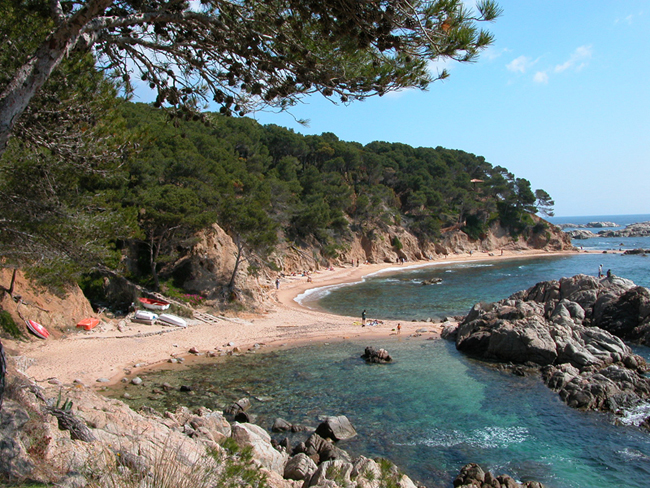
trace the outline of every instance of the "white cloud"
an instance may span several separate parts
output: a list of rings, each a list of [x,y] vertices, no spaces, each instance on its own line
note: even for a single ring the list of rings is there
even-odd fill
[[[538,71],[534,76],[533,78],[534,82],[538,83],[547,84],[549,79],[548,73],[545,71]]]
[[[586,60],[590,59],[592,55],[592,46],[581,46],[576,49],[571,55],[568,60],[561,64],[556,65],[554,70],[556,73],[560,73],[570,69],[579,70],[586,66]]]
[[[494,46],[489,46],[481,55],[482,59],[483,57],[491,61],[496,59],[500,57],[504,54],[509,52],[510,50],[507,48],[502,48],[497,50]]]
[[[532,65],[531,59],[523,55],[516,58],[505,66],[509,71],[525,73],[528,68]]]

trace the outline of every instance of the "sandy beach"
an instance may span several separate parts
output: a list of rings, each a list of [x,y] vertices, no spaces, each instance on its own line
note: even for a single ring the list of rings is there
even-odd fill
[[[101,327],[91,331],[74,331],[57,340],[31,341],[27,343],[7,341],[6,347],[13,354],[19,353],[28,367],[27,374],[38,382],[46,383],[54,378],[66,384],[76,380],[87,386],[102,386],[119,381],[125,374],[125,370],[132,372],[165,363],[171,358],[190,355],[189,350],[194,347],[204,357],[209,351],[217,354],[237,349],[243,353],[256,344],[261,345],[257,350],[276,347],[290,347],[310,342],[383,337],[395,334],[398,321],[386,320],[375,326],[361,327],[359,317],[338,316],[308,309],[296,302],[295,298],[308,289],[360,281],[364,276],[389,268],[397,270],[418,266],[432,266],[455,262],[506,259],[550,255],[545,251],[504,251],[503,256],[484,253],[450,255],[446,259],[398,264],[376,264],[342,267],[312,273],[310,283],[305,276],[284,277],[276,294],[276,302],[270,305],[267,313],[223,320],[214,325],[194,321],[185,329],[138,324],[127,321],[128,327],[120,332],[116,327],[118,320],[105,320]],[[426,337],[439,336],[442,325],[433,323],[401,321],[401,335],[408,336],[423,328],[427,329]]]

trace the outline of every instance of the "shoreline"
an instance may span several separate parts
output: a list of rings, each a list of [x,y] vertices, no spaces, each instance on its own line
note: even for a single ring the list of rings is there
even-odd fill
[[[381,272],[398,272],[419,267],[438,266],[463,262],[473,262],[548,256],[574,255],[578,251],[550,251],[528,250],[524,251],[504,251],[503,255],[488,255],[491,253],[455,254],[443,259],[412,262],[403,265],[386,263],[341,267],[311,273],[312,283],[304,276],[287,276],[281,280],[280,288],[276,292],[276,300],[269,311],[240,318],[231,318],[216,324],[196,323],[184,329],[130,323],[123,333],[115,328],[120,319],[103,320],[110,326],[87,331],[76,331],[57,340],[21,342],[6,341],[9,354],[25,356],[26,374],[41,384],[50,381],[66,384],[77,382],[89,387],[113,386],[124,377],[142,370],[163,367],[173,358],[196,356],[188,351],[195,347],[200,353],[200,360],[209,359],[207,355],[221,356],[238,352],[245,353],[251,348],[261,351],[283,348],[299,347],[305,344],[354,339],[376,340],[394,335],[398,323],[402,324],[401,337],[409,337],[423,327],[427,328],[426,338],[439,338],[442,323],[404,320],[385,320],[376,326],[360,327],[360,317],[346,317],[308,308],[297,302],[296,298],[307,291],[361,282],[367,276]]]

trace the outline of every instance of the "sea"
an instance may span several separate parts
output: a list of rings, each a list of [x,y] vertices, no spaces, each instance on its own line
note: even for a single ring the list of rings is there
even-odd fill
[[[355,317],[365,308],[369,318],[417,321],[423,331],[420,337],[395,336],[371,341],[337,340],[284,350],[260,352],[192,366],[184,370],[155,370],[141,375],[147,385],[192,385],[192,394],[182,393],[176,388],[162,395],[128,386],[133,407],[144,405],[173,410],[179,405],[220,409],[241,397],[250,397],[257,424],[269,429],[278,416],[292,423],[315,427],[324,415],[347,415],[359,434],[339,445],[354,455],[389,458],[414,480],[428,487],[451,487],[461,467],[472,461],[497,474],[506,473],[521,481],[536,480],[552,488],[649,487],[650,483],[650,433],[638,427],[637,411],[620,417],[598,412],[585,412],[569,408],[536,377],[518,377],[459,354],[451,342],[427,339],[427,321],[465,314],[477,301],[496,301],[538,282],[582,273],[596,276],[600,265],[613,273],[650,288],[650,257],[612,252],[621,249],[650,249],[650,238],[594,239],[573,242],[577,247],[596,252],[537,258],[437,264],[424,267],[401,266],[363,278],[359,283],[320,289],[297,298],[304,306]],[[650,215],[558,217],[551,222],[581,224],[596,221],[613,221],[618,229],[635,222],[650,221]],[[366,346],[385,347],[395,359],[391,365],[367,365],[360,357]],[[435,277],[443,279],[439,285],[422,286],[421,281]],[[650,349],[635,346],[635,351],[650,360]],[[301,433],[290,436],[294,444],[307,436]],[[123,389],[111,393],[120,397]]]

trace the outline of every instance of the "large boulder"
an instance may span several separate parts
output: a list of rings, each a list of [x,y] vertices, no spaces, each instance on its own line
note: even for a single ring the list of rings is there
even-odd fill
[[[279,451],[274,448],[272,444],[270,435],[262,428],[254,424],[234,422],[232,426],[232,437],[240,446],[252,448],[253,456],[262,466],[271,471],[281,474],[283,474],[286,463],[288,460],[288,454]]]
[[[331,416],[326,418],[316,429],[316,434],[326,439],[330,439],[337,441],[348,439],[357,435],[356,431],[346,416]]]
[[[315,462],[308,456],[304,453],[299,453],[289,459],[284,470],[284,478],[294,480],[302,481],[310,479],[313,474],[318,468]]]

